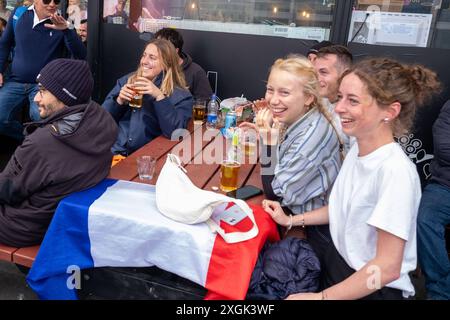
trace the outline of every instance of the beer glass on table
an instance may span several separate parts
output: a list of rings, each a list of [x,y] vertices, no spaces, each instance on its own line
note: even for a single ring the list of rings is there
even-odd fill
[[[251,156],[255,155],[257,148],[258,134],[255,130],[251,129],[247,129],[249,130],[243,130],[240,137],[241,147],[245,156]]]
[[[203,124],[206,114],[206,99],[195,99],[193,109],[193,116],[194,124],[199,125]]]
[[[227,151],[221,164],[220,173],[220,189],[225,192],[236,190],[238,187],[238,182],[239,172],[241,165],[241,152],[239,144],[239,134],[237,130],[233,135],[231,139],[227,139]]]
[[[241,164],[239,162],[232,160],[224,160],[221,165],[220,172],[220,189],[225,192],[236,190],[238,187],[238,182],[239,172]]]

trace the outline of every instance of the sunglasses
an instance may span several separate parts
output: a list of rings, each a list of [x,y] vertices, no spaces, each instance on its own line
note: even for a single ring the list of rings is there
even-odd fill
[[[49,5],[51,2],[52,1],[53,1],[55,5],[59,5],[61,1],[62,0],[42,0],[45,5]]]

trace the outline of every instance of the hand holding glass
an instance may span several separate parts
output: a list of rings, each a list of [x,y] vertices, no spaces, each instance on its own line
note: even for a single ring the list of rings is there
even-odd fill
[[[142,106],[143,95],[139,92],[139,86],[135,84],[132,84],[131,87],[132,91],[133,89],[134,94],[132,98],[129,103],[129,106],[135,108],[141,108]]]

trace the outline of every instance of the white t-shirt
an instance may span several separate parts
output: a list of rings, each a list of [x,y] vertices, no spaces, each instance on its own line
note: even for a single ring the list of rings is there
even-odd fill
[[[405,298],[415,293],[414,288],[407,273],[415,269],[417,261],[416,244],[416,221],[421,194],[420,181],[415,167],[397,143],[391,143],[381,147],[364,157],[358,157],[358,145],[354,144],[347,156],[336,180],[329,199],[329,208],[330,230],[333,242],[340,254],[351,268],[359,271],[366,263],[375,257],[377,241],[377,228],[385,231],[406,240],[400,278],[386,286],[402,290]]]

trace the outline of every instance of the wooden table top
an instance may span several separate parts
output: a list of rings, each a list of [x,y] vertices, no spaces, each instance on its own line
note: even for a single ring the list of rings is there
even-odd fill
[[[223,154],[216,157],[214,150],[225,150],[225,144],[223,136],[217,131],[211,130],[208,131],[204,126],[196,125],[195,127],[191,123],[185,132],[183,139],[174,141],[162,136],[156,138],[111,168],[109,178],[123,180],[152,184],[156,184],[157,179],[164,164],[168,153],[173,153],[179,156],[182,160],[188,176],[196,186],[205,190],[213,191],[213,187],[219,187],[220,183],[220,161],[223,157]],[[247,185],[254,185],[262,190],[262,183],[260,175],[260,168],[257,159],[245,157],[239,171],[238,188]],[[143,155],[149,155],[157,158],[155,174],[151,180],[143,181],[138,178],[136,158]],[[261,204],[265,196],[261,195],[247,200],[248,203],[257,204]],[[211,163],[204,159],[211,158],[211,154],[218,160]],[[220,190],[216,191],[224,193]]]

